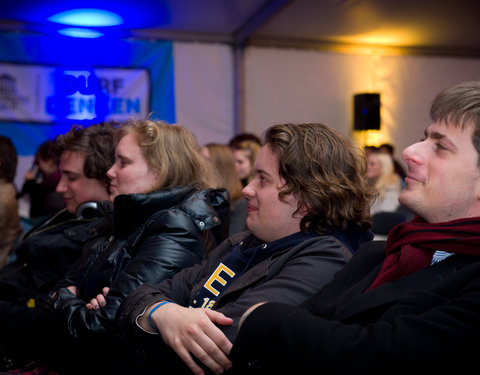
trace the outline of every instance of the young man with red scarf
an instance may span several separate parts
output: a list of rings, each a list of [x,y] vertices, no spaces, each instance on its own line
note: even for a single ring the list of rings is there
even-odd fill
[[[276,303],[255,304],[244,315],[238,335],[230,354],[234,372],[241,374],[305,373],[310,372],[331,374],[378,373],[386,374],[427,371],[432,375],[470,370],[476,363],[480,337],[480,82],[468,82],[446,88],[437,95],[431,106],[432,124],[425,130],[425,138],[404,150],[402,156],[409,169],[399,201],[417,215],[412,221],[397,226],[390,233],[386,242],[373,241],[363,246],[344,269],[338,272],[332,282],[299,306]]]

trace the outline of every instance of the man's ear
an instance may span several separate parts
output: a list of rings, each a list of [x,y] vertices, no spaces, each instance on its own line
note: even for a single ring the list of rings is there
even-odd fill
[[[295,214],[295,217],[300,218],[300,219],[304,217],[310,210],[311,206],[309,205],[302,205],[302,206],[297,208],[297,210]]]

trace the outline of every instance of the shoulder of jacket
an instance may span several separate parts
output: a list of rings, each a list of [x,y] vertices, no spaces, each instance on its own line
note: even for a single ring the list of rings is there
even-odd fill
[[[308,256],[317,257],[318,255],[325,256],[336,254],[336,256],[342,257],[346,259],[351,259],[352,254],[348,247],[334,236],[326,235],[318,235],[320,236],[313,237],[288,248],[279,251],[272,256],[275,257],[282,257],[286,259],[294,257],[299,257]]]

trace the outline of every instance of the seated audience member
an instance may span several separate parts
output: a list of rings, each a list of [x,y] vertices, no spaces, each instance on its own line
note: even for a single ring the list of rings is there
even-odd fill
[[[247,201],[242,195],[242,184],[235,170],[235,162],[231,148],[229,146],[215,143],[206,144],[202,149],[202,153],[211,160],[216,167],[218,172],[221,186],[225,187],[229,191],[230,197],[230,211],[229,234],[230,235],[247,230],[246,224],[247,208]]]
[[[371,154],[369,153],[376,152],[378,150],[376,146],[366,145],[364,147],[364,152],[366,157],[369,158],[367,157]]]
[[[237,174],[241,181],[243,187],[247,185],[253,178],[254,174],[253,167],[257,156],[260,149],[260,144],[255,141],[250,140],[246,140],[235,144],[234,148],[232,149],[235,160],[235,163]]]
[[[138,357],[123,356],[131,361],[131,367],[125,365],[126,372],[167,373],[175,374],[204,372],[201,367],[220,373],[231,366],[227,355],[236,336],[239,319],[248,307],[265,299],[296,305],[314,293],[345,265],[360,244],[371,239],[369,205],[372,196],[365,178],[366,162],[361,152],[331,128],[321,124],[284,124],[274,126],[266,131],[265,142],[255,162],[255,177],[242,191],[248,203],[247,225],[251,233],[239,233],[223,243],[200,265],[188,268],[156,286],[144,285],[129,295],[120,308],[116,318]]]
[[[389,143],[384,143],[378,147],[378,152],[387,154],[391,156],[393,161],[395,173],[397,173],[399,177],[403,180],[406,176],[406,173],[404,168],[401,164],[395,157],[395,149],[393,145]]]
[[[371,206],[372,222],[372,230],[375,236],[374,240],[384,240],[392,228],[402,222],[408,221],[405,213],[399,211],[400,205],[398,201],[398,197],[402,189],[400,177],[394,172],[392,159],[390,155],[373,151],[367,157],[368,166],[367,171],[367,178],[375,189],[377,193],[377,197]]]
[[[378,195],[371,207],[371,214],[373,215],[379,212],[395,212],[399,206],[398,197],[401,191],[401,181],[399,176],[394,171],[392,158],[389,155],[376,152],[371,152],[367,158],[368,165],[367,172],[367,178],[374,187]]]
[[[261,145],[261,141],[259,137],[256,135],[252,133],[239,133],[230,139],[228,145],[232,150],[236,148],[237,144],[238,144],[244,141],[252,141],[258,144],[259,145]]]
[[[47,140],[40,145],[36,152],[33,166],[25,175],[25,182],[19,195],[18,198],[27,197],[29,205],[29,220],[33,226],[65,207],[62,195],[56,189],[61,176],[59,165],[58,153],[56,152],[54,140]]]
[[[466,82],[443,89],[433,100],[430,112],[433,121],[425,132],[425,139],[406,148],[401,155],[408,166],[406,185],[399,198],[400,202],[418,215],[411,221],[399,225],[390,233],[386,242],[373,241],[362,247],[344,269],[337,274],[332,282],[299,306],[276,303],[268,303],[251,308],[242,324],[230,355],[235,374],[309,373],[311,368],[320,373],[351,374],[400,374],[420,372],[436,374],[470,373],[478,361],[478,344],[480,340],[480,142],[480,82]]]
[[[67,270],[81,254],[82,246],[93,235],[91,231],[95,218],[99,216],[99,212],[91,207],[95,207],[96,202],[107,200],[109,196],[106,172],[114,162],[113,126],[105,124],[83,128],[75,126],[65,134],[58,137],[55,144],[60,162],[61,177],[56,189],[64,198],[65,208],[30,230],[23,238],[15,250],[16,260],[0,270],[0,351],[4,352],[0,359],[0,369],[22,364],[28,362],[35,353],[36,347],[30,348],[29,332],[34,332],[39,322],[41,311],[38,307],[50,290],[64,277]]]
[[[15,147],[9,138],[0,135],[0,269],[7,264],[12,248],[22,231],[20,223],[20,218],[18,214],[18,206],[16,198],[16,189],[13,183],[16,174],[17,162],[17,153]]]
[[[115,154],[115,163],[106,174],[110,180],[110,202],[101,202],[100,207],[106,219],[95,228],[99,235],[86,244],[82,255],[55,289],[49,303],[53,316],[53,326],[66,332],[65,338],[59,338],[60,346],[67,339],[71,346],[65,345],[63,355],[54,354],[49,363],[69,371],[79,371],[83,373],[92,362],[85,361],[80,366],[74,358],[107,358],[109,352],[114,352],[114,318],[120,304],[127,295],[143,283],[155,284],[171,277],[181,269],[199,263],[205,258],[212,241],[210,229],[219,226],[224,206],[228,215],[228,194],[225,189],[212,189],[216,184],[210,163],[202,154],[193,134],[184,127],[151,120],[132,120],[125,123],[116,133],[117,143]]]

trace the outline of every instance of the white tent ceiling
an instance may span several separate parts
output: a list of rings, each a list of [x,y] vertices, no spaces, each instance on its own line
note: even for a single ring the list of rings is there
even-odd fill
[[[102,28],[107,31],[125,37],[231,43],[236,46],[253,45],[267,45],[306,48],[333,49],[372,46],[393,48],[407,53],[464,56],[480,56],[480,34],[478,30],[480,22],[480,1],[473,0],[230,0],[104,0],[100,2],[89,0],[78,1],[70,0],[56,1],[16,0],[2,3],[0,7],[0,30],[50,33],[57,27],[47,19],[54,13],[74,8],[101,8],[119,13],[125,21],[119,26]]]

